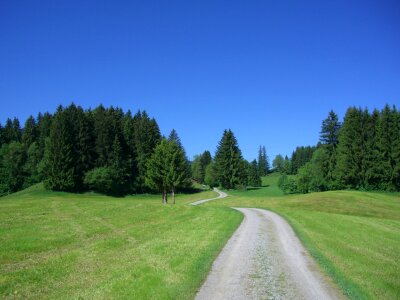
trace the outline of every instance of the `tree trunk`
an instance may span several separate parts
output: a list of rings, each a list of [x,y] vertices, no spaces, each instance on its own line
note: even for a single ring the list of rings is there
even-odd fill
[[[173,198],[172,203],[173,204],[175,204],[175,187],[172,187],[172,200]]]
[[[166,188],[163,188],[163,196],[162,194],[163,198],[163,204],[167,204],[167,192]]]

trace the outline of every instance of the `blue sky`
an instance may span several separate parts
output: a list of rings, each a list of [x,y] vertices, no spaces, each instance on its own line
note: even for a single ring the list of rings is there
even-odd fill
[[[190,157],[207,149],[213,153],[224,129],[231,128],[237,137],[244,156],[249,160],[256,157],[259,144],[265,145],[271,158],[278,153],[290,154],[297,145],[317,144],[321,122],[332,108],[342,118],[350,105],[381,109],[386,103],[399,105],[400,101],[400,4],[399,0],[361,1],[332,1],[0,1],[0,123],[15,115],[23,121],[31,114],[47,111],[53,112],[58,104],[66,105],[73,102],[87,108],[100,104],[117,106],[134,111],[145,110],[158,121],[163,134],[168,134],[172,127],[176,129]]]

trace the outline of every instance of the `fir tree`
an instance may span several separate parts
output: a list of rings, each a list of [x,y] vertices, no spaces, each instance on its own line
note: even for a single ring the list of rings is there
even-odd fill
[[[29,148],[30,145],[37,140],[38,136],[37,129],[37,125],[35,120],[32,115],[26,120],[24,127],[22,135],[22,142]]]
[[[266,153],[266,149],[265,146],[261,146],[259,147],[258,156],[258,172],[260,176],[265,176],[268,174],[269,170],[269,166],[268,157]]]
[[[231,189],[244,184],[246,180],[246,172],[241,152],[238,145],[236,138],[231,130],[225,130],[217,148],[215,159],[216,168],[217,174],[217,178],[219,182],[223,188]]]
[[[12,141],[9,145],[6,153],[3,159],[3,164],[5,168],[7,178],[6,181],[8,192],[16,192],[22,188],[27,174],[25,173],[24,166],[26,162],[26,150],[24,145],[20,142]]]
[[[73,138],[71,130],[71,125],[67,116],[62,107],[59,107],[52,123],[52,125],[49,138],[46,144],[45,153],[45,177],[44,184],[46,188],[59,191],[74,191],[76,187],[76,174],[73,147]]]
[[[133,119],[134,129],[134,142],[136,149],[136,161],[137,165],[138,175],[136,179],[137,183],[137,189],[142,192],[146,190],[145,180],[146,176],[147,168],[147,162],[151,156],[154,150],[161,139],[161,136],[159,128],[155,120],[154,119],[150,119],[145,111],[144,112],[138,111],[135,115]]]
[[[341,127],[341,123],[339,122],[338,117],[333,111],[330,111],[328,116],[324,121],[323,119],[320,135],[320,141],[326,153],[328,158],[326,168],[323,174],[324,180],[332,187],[336,186],[334,175],[335,177],[335,172],[337,160],[337,149],[339,141],[339,135]]]

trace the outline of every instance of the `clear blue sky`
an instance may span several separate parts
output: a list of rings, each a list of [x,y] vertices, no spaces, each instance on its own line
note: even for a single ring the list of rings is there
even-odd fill
[[[172,127],[176,129],[190,157],[208,148],[213,154],[224,129],[231,128],[236,135],[245,158],[255,159],[259,144],[265,145],[270,156],[280,153],[289,155],[297,145],[317,144],[321,122],[332,108],[342,118],[349,105],[381,109],[385,103],[400,105],[400,4],[399,0],[351,1],[121,1],[4,1],[0,3],[0,123],[15,115],[23,121],[31,114],[47,111],[53,112],[58,104],[66,105],[73,102],[87,108],[100,104],[117,106],[134,111],[140,109],[145,110],[158,121],[163,134],[168,134]]]

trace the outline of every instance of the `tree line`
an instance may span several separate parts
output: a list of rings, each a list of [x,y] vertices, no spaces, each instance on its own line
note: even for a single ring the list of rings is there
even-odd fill
[[[323,120],[320,135],[320,140],[318,144],[302,163],[303,165],[297,168],[297,172],[292,171],[296,169],[291,167],[292,173],[286,171],[280,179],[280,186],[288,193],[300,192],[304,193],[318,191],[345,189],[400,191],[400,112],[393,106],[386,105],[381,111],[376,109],[371,112],[366,109],[351,107],[347,110],[343,122],[340,122],[336,112],[330,111],[327,118]],[[296,177],[290,177],[285,174],[296,174]]]
[[[155,119],[149,117],[145,111],[139,111],[134,115],[129,111],[125,112],[119,108],[99,106],[92,110],[72,104],[66,107],[59,106],[54,114],[46,113],[28,117],[22,129],[17,118],[7,120],[4,128],[0,123],[0,195],[15,192],[39,182],[43,182],[46,189],[57,191],[82,192],[90,190],[116,196],[135,193],[162,192],[163,202],[167,203],[168,194],[172,195],[172,202],[175,202],[175,194],[178,189],[188,189],[191,185],[191,179],[201,183],[228,189],[241,188],[248,186],[261,186],[261,177],[266,175],[270,169],[265,147],[260,145],[258,159],[249,163],[243,158],[236,138],[231,130],[225,130],[217,148],[214,159],[209,151],[196,156],[192,162],[188,160],[183,146],[176,131],[172,130],[168,137],[163,137]]]

